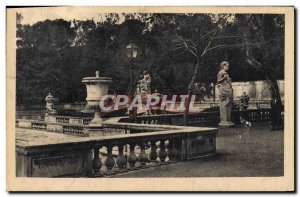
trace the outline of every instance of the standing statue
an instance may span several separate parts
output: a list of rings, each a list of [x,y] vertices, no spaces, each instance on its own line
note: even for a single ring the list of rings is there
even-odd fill
[[[136,92],[137,95],[147,95],[151,94],[151,78],[150,74],[146,71],[144,71],[143,74],[140,75],[140,80],[138,82]]]
[[[219,126],[233,126],[234,124],[231,120],[231,114],[233,102],[233,91],[231,83],[232,83],[231,79],[228,73],[227,72],[229,69],[229,64],[227,61],[223,61],[220,65],[220,71],[218,72],[217,79],[217,86],[219,90],[220,108],[220,116],[221,122],[220,120]]]
[[[146,71],[143,72],[144,76],[144,80],[146,81],[145,86],[145,90],[147,94],[151,94],[151,79],[152,81],[150,74]]]
[[[136,95],[141,95],[142,88],[142,84],[143,82],[142,81],[144,77],[143,78],[143,74],[142,73],[139,77],[139,78],[136,88]]]
[[[151,95],[151,78],[150,74],[146,71],[144,71],[143,74],[140,75],[136,88],[136,95],[140,95],[142,100],[143,107],[144,109],[147,102],[148,95]],[[146,109],[144,110],[146,110],[144,114],[145,115],[151,115],[151,111]]]

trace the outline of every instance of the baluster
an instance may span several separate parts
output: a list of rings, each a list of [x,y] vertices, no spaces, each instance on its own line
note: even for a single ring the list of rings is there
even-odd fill
[[[148,156],[147,155],[145,151],[145,144],[142,142],[140,146],[141,150],[140,155],[139,153],[138,159],[142,166],[145,166],[147,162],[149,162]]]
[[[107,148],[107,156],[104,163],[108,171],[111,171],[115,164],[115,162],[113,158],[112,151],[112,147],[113,147],[112,145],[108,145]]]
[[[160,148],[159,155],[158,153],[161,162],[164,163],[167,156],[167,153],[165,149],[165,142],[166,141],[162,140],[160,142]]]
[[[136,163],[138,159],[136,155],[135,154],[134,150],[135,148],[135,144],[130,144],[130,152],[128,158],[128,163],[129,163],[131,168],[134,168],[135,167],[135,163]]]
[[[118,148],[118,153],[119,151],[118,156],[116,160],[116,163],[119,169],[123,169],[126,168],[127,164],[127,161],[124,155],[124,151],[123,153],[124,148],[123,146],[125,145],[119,145]]]
[[[99,157],[99,151],[100,147],[98,145],[95,149],[94,147],[94,153],[93,166],[94,176],[101,176],[100,169],[101,171],[102,163]]]
[[[156,162],[158,156],[156,150],[156,141],[151,141],[151,148],[149,156],[150,161],[152,162]]]

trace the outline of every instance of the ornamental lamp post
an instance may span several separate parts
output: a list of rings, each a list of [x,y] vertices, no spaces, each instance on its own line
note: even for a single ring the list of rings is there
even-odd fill
[[[137,45],[131,41],[126,47],[126,53],[128,60],[129,58],[131,71],[130,86],[130,94],[132,101],[134,96],[133,83],[133,73],[134,61],[137,57],[139,49]],[[129,117],[131,121],[131,122],[135,122],[134,108],[129,113]]]

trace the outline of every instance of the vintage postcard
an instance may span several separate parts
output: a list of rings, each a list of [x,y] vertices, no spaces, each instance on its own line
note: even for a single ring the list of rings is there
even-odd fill
[[[7,191],[194,191],[294,191],[294,26],[294,7],[78,7],[68,6],[64,7],[37,7],[7,8],[7,75]]]

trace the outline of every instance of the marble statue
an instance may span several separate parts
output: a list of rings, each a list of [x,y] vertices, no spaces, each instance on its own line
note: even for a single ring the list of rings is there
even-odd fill
[[[97,78],[101,77],[100,76],[100,72],[97,70],[95,73]]]
[[[139,78],[136,89],[136,95],[141,95],[142,88],[142,84],[143,82],[142,81],[144,77],[143,78],[143,74],[142,73],[139,77]]]
[[[150,74],[146,71],[145,70],[141,76],[140,74],[140,80],[138,82],[136,92],[137,95],[147,95],[151,94],[151,78]]]
[[[46,113],[49,114],[55,114],[58,112],[54,109],[54,105],[55,99],[52,95],[53,94],[49,93],[48,94],[45,99],[46,103]]]
[[[233,91],[231,83],[232,83],[231,79],[228,73],[227,72],[229,69],[229,63],[225,61],[222,61],[220,65],[220,71],[218,72],[217,79],[217,86],[219,90],[220,108],[220,116],[221,122],[220,120],[219,126],[233,126],[234,124],[231,120],[231,114],[233,102]]]

